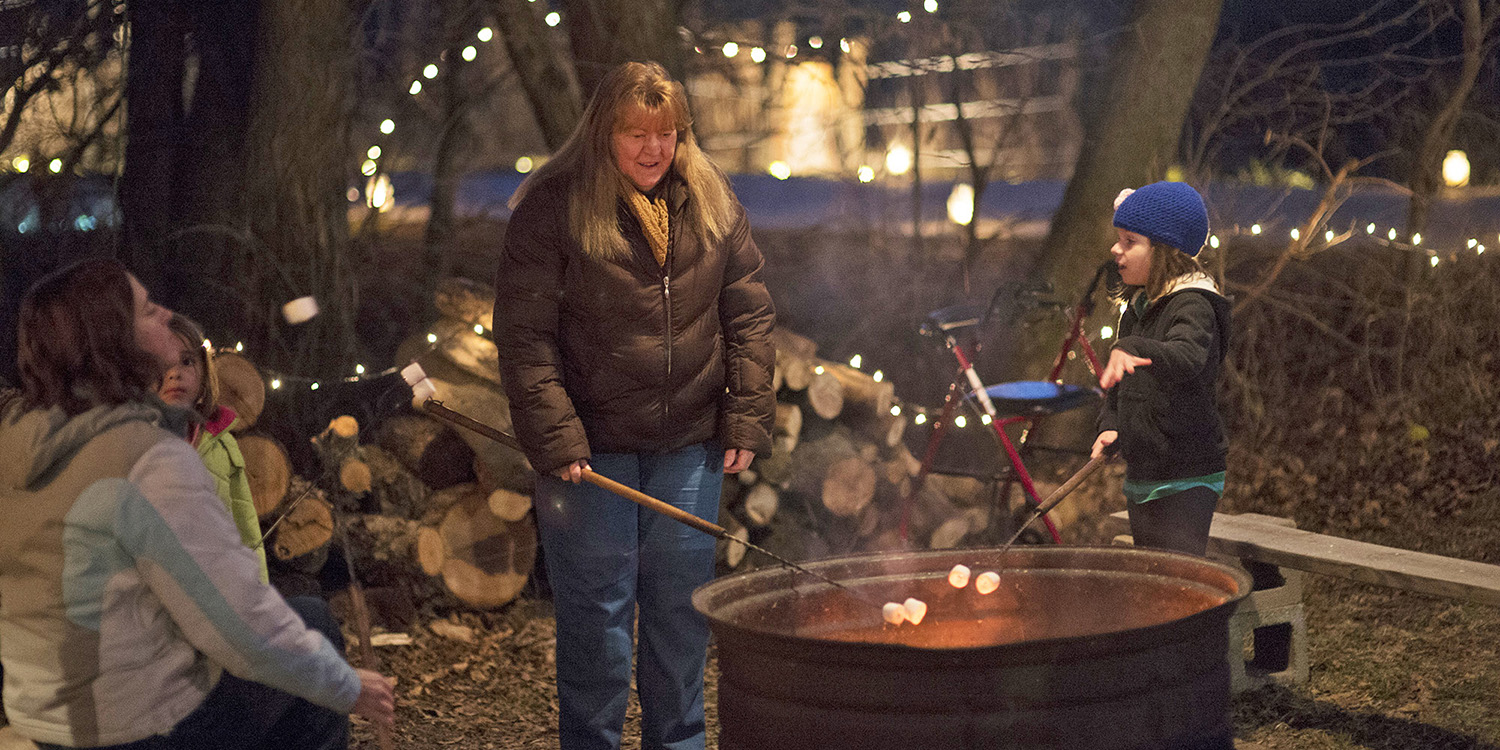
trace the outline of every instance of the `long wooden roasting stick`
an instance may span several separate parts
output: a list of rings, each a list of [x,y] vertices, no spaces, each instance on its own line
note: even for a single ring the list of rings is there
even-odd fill
[[[1021,535],[1032,523],[1055,507],[1072,492],[1097,469],[1113,457],[1113,451],[1106,450],[1098,456],[1093,458],[1046,498],[1031,515],[1014,533],[1001,549],[999,556],[1003,556]]]
[[[335,518],[335,525],[341,535],[347,572],[349,576],[349,592],[363,669],[379,672],[380,666],[372,645],[370,616],[363,589],[357,577],[352,559],[353,555],[347,531],[347,520]],[[374,726],[380,750],[392,750],[393,744],[391,729],[376,722]]]
[[[582,479],[652,510],[719,539],[743,545],[772,559],[780,564],[820,580],[878,608],[885,606],[865,598],[837,581],[792,562],[744,539],[733,536],[724,528],[707,520],[585,468],[582,475]],[[448,408],[429,395],[421,405],[424,410],[435,417],[485,436],[517,451],[522,451],[520,442],[513,436]]]

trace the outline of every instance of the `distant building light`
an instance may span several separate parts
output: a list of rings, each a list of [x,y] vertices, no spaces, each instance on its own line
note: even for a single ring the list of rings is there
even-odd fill
[[[477,56],[477,49],[471,45],[465,47],[462,51],[461,55],[464,60],[472,62]]]
[[[382,151],[381,147],[377,145],[372,145],[367,151],[367,158],[372,159],[376,159],[380,158]]]
[[[435,64],[427,64],[423,70],[423,76],[428,79],[433,79],[439,74],[439,67]]]
[[[913,167],[913,155],[910,149],[899,143],[891,146],[886,155],[886,168],[889,173],[895,175],[903,175]]]
[[[545,23],[550,27],[554,27],[558,26],[561,20],[560,13],[554,11],[547,14],[544,19]]]
[[[723,45],[722,49],[723,55],[727,58],[732,58],[738,55],[739,45],[734,42],[728,42]]]
[[[489,42],[493,37],[493,30],[489,27],[482,27],[477,33],[478,40],[482,42]]]
[[[787,180],[791,175],[791,167],[786,163],[780,160],[771,162],[768,168],[768,173],[780,180]]]
[[[409,93],[414,96],[420,93],[422,89],[422,85],[420,80],[414,80],[410,86]]]
[[[821,36],[815,36],[817,35],[809,37],[808,42],[809,47],[813,49],[821,49],[823,45],[823,40]]]
[[[791,44],[786,47],[784,55],[788,59],[795,58],[799,51],[797,45]]]
[[[393,119],[384,119],[380,125],[380,131],[384,134],[388,135],[394,132],[395,126]]]
[[[860,182],[867,183],[873,181],[875,174],[873,168],[867,165],[861,165],[857,171],[857,176]]]
[[[851,47],[849,42],[847,38],[841,38],[839,43],[841,51],[847,54],[851,52]]]
[[[967,226],[973,221],[975,209],[974,201],[975,195],[973,186],[966,183],[957,183],[953,187],[947,200],[946,207],[949,218],[957,224]]]
[[[48,168],[53,174],[62,172],[63,163],[60,158],[54,158],[49,163]]]
[[[753,62],[758,63],[764,62],[766,58],[766,51],[761,47],[752,47],[750,52],[750,56]]]
[[[24,173],[28,171],[30,166],[30,159],[25,155],[18,155],[12,159],[12,165],[15,170],[20,173]]]
[[[936,13],[938,9],[938,4],[937,0],[925,0],[923,6],[924,10],[930,14]]]
[[[896,16],[897,20],[902,23],[909,23],[912,17],[910,13],[906,11],[901,11]]]
[[[528,156],[520,156],[515,163],[515,168],[518,173],[525,174],[530,172],[534,167],[534,160]]]

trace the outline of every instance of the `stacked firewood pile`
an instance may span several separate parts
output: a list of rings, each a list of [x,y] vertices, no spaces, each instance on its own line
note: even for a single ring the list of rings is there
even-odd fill
[[[968,476],[929,474],[918,484],[920,463],[908,447],[906,431],[912,415],[904,413],[890,381],[846,364],[820,358],[814,341],[783,329],[775,330],[777,406],[772,455],[755,459],[748,471],[725,480],[719,521],[733,534],[753,541],[778,555],[798,560],[853,553],[907,549],[949,548],[986,539],[986,533],[1009,528],[1008,500],[995,498],[996,486]],[[740,545],[720,542],[720,572],[769,564]]]
[[[239,435],[270,555],[283,566],[315,571],[325,563],[337,518],[349,529],[354,565],[368,585],[398,588],[413,601],[489,610],[511,601],[526,584],[538,552],[532,501],[536,478],[522,455],[484,437],[456,429],[414,408],[382,422],[368,435],[352,416],[338,417],[312,440],[322,473],[316,478],[295,477],[283,447],[252,429]],[[733,534],[795,561],[868,550],[943,548],[974,542],[998,523],[992,484],[961,476],[930,475],[917,487],[919,463],[903,440],[911,415],[903,415],[891,382],[848,365],[819,358],[815,342],[787,330],[775,331],[777,402],[773,454],[756,458],[749,470],[724,480],[719,523]],[[434,301],[440,320],[402,344],[397,361],[420,363],[444,406],[510,433],[509,407],[501,389],[496,350],[490,337],[493,292],[483,284],[452,278],[440,285]],[[250,428],[265,396],[261,377],[249,361],[234,355],[220,357],[230,401]],[[739,544],[719,542],[719,571],[743,570],[767,563]]]
[[[524,458],[481,437],[460,433],[414,409],[386,419],[367,434],[353,416],[339,416],[311,441],[318,460],[318,477],[296,477],[284,446],[253,428],[265,397],[263,376],[242,356],[223,352],[218,358],[227,403],[241,415],[239,439],[273,570],[314,574],[326,564],[337,518],[349,532],[349,554],[360,577],[379,594],[395,593],[400,601],[492,610],[513,600],[527,583],[536,560],[537,538],[531,507],[534,478]],[[500,390],[494,345],[474,328],[488,329],[493,295],[475,285],[455,280],[442,286],[435,301],[441,320],[401,345],[400,361],[420,361],[437,390],[435,399],[502,429],[510,430],[508,407]]]

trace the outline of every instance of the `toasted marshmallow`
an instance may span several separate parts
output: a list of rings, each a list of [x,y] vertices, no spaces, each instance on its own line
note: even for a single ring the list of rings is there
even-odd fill
[[[951,569],[948,575],[948,581],[954,588],[964,588],[968,583],[970,579],[971,571],[966,565],[958,564]]]
[[[987,595],[992,593],[998,588],[1000,579],[999,574],[990,570],[979,575],[975,581],[975,587],[978,592],[983,595]]]
[[[426,378],[425,372],[418,362],[414,361],[400,371],[405,382],[410,386],[415,387],[418,382]]]
[[[920,624],[924,617],[927,611],[927,605],[920,600],[913,598],[908,598],[902,605],[905,612],[905,616],[915,625]]]
[[[894,602],[888,602],[883,607],[882,613],[885,621],[893,625],[900,625],[906,618],[906,611],[902,604]]]
[[[319,309],[316,299],[311,296],[304,296],[285,303],[282,307],[282,314],[287,323],[295,325],[305,322],[318,315]]]

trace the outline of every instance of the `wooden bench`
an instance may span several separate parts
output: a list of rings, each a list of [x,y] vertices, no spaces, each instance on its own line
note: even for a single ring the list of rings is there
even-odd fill
[[[1500,566],[1405,550],[1315,533],[1290,527],[1287,520],[1258,514],[1235,515],[1215,513],[1210,532],[1210,554],[1254,561],[1285,568],[1338,577],[1429,595],[1496,606],[1500,606]],[[1122,511],[1110,515],[1110,527],[1117,533],[1129,534],[1127,514]]]
[[[1233,691],[1237,692],[1271,683],[1293,684],[1305,682],[1309,675],[1305,613],[1301,600],[1303,574],[1317,573],[1429,595],[1500,606],[1500,566],[1467,561],[1340,538],[1297,529],[1290,519],[1254,514],[1215,514],[1210,531],[1208,556],[1240,564],[1250,573],[1255,584],[1231,617],[1229,653]],[[1116,543],[1130,544],[1128,514],[1122,510],[1109,516],[1104,527],[1117,534]]]

